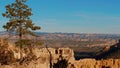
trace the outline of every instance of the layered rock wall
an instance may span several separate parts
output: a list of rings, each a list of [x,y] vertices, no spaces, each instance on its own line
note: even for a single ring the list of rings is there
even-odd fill
[[[88,59],[81,59],[83,60],[76,61],[72,64],[69,64],[68,68],[72,68],[70,67],[75,68],[120,68],[120,59],[114,59],[102,60]]]

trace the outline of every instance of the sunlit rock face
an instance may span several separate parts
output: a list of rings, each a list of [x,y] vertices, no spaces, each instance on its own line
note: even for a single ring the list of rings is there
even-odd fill
[[[22,65],[19,65],[18,63],[18,67],[16,63],[15,65],[8,65],[6,66],[5,64],[5,68],[11,68],[9,67],[13,68],[17,68],[15,66],[17,66],[17,67],[18,68],[22,66],[22,68],[42,68],[40,67],[45,68],[49,68],[49,65],[50,55],[48,51],[49,50],[51,54],[52,60],[52,64],[54,64],[61,60],[63,60],[63,59],[69,62],[75,61],[74,60],[74,53],[72,49],[68,48],[60,48],[56,49],[52,48],[47,48],[49,49],[44,48],[38,49],[40,48],[32,48],[31,52],[33,57],[34,56],[35,56],[34,60],[32,60],[28,63],[26,59],[28,58],[25,58],[29,56],[27,55],[30,55],[25,52],[23,51],[25,50],[19,50],[21,49],[17,47],[16,48],[14,44],[8,42],[8,41],[0,39],[0,45],[1,51],[0,53],[3,54],[2,58],[0,59],[4,58],[3,59],[1,62],[3,61],[3,63],[8,64],[8,62],[6,61],[8,60],[10,61],[10,63],[13,63],[17,61],[15,60],[18,60],[22,58],[25,60],[23,64],[22,62]],[[6,60],[5,59],[4,57],[5,57],[9,58]],[[12,61],[11,62],[10,60],[13,59]],[[7,54],[10,53],[10,55]],[[13,62],[13,61],[13,60],[15,61]],[[0,68],[2,68],[1,66]]]
[[[51,54],[52,58],[52,63],[53,65],[59,61],[63,60],[63,59],[69,62],[69,63],[73,63],[74,61],[74,53],[72,49],[68,48],[60,48],[56,49],[52,48],[48,48],[48,50],[45,48],[37,49],[39,48],[33,48],[32,50],[32,54],[36,56],[36,60],[33,60],[28,63],[26,62],[22,63],[22,65],[17,64],[11,65],[2,65],[0,68],[49,68],[49,63],[50,55],[48,51],[49,50],[50,51],[52,55]],[[14,51],[14,50],[13,48],[14,58],[15,58],[19,59],[20,57],[19,51]],[[25,55],[27,55],[26,53]]]
[[[40,61],[38,61],[42,63],[40,64],[44,64],[44,63],[48,65],[49,65],[49,63],[50,55],[48,51],[49,50],[50,51],[52,55],[51,54],[52,58],[52,64],[54,64],[61,60],[63,60],[63,59],[71,63],[72,62],[74,61],[74,53],[72,49],[68,48],[60,48],[56,49],[52,48],[47,48],[49,49],[47,50],[46,48],[41,48],[43,49],[33,49],[33,54],[37,56],[37,59],[38,57]]]
[[[102,60],[88,59],[81,59],[83,60],[75,61],[73,64],[69,65],[69,68],[71,67],[78,68],[120,68],[120,59],[114,59]]]
[[[59,49],[52,48],[48,48],[48,50],[45,48],[32,48],[32,56],[33,54],[36,58],[35,59],[28,62],[28,61],[26,62],[22,62],[24,63],[20,64],[17,62],[16,62],[12,64],[6,65],[1,65],[0,63],[0,68],[50,68],[49,65],[50,55],[48,51],[49,50],[51,54],[52,60],[52,65],[56,64],[60,61],[64,60],[68,62],[67,63],[66,68],[120,68],[120,59],[111,59],[97,60],[93,58],[93,59],[88,58],[77,60],[74,59],[74,53],[72,49],[68,48],[57,48]],[[6,56],[7,56],[7,55],[9,52],[13,54],[10,54],[10,58],[11,56],[10,60],[11,58],[13,62],[14,60],[12,59],[19,59],[21,58],[20,55],[20,51],[22,55],[22,59],[23,58],[28,56],[28,54],[26,52],[18,50],[20,49],[16,47],[12,44],[6,41],[0,40],[1,54],[2,56],[2,54]],[[119,44],[117,44],[117,47],[118,47]],[[109,46],[108,51],[110,48]],[[116,46],[114,47],[115,49],[116,47]],[[62,68],[62,66],[60,67]],[[3,48],[4,47],[6,48]],[[5,61],[5,58],[4,59]]]
[[[0,39],[0,63],[3,64],[10,64],[17,61],[15,60],[20,57],[19,56],[19,55],[15,53],[19,53],[19,52],[15,46],[15,45],[11,43],[4,39]],[[21,54],[23,54],[22,52]]]

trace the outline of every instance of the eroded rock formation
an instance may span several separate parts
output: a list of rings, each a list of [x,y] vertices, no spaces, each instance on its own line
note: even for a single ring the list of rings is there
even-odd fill
[[[21,51],[23,60],[22,60],[21,64],[15,60],[20,59],[20,53],[19,48],[18,48],[14,46],[8,42],[6,41],[0,40],[0,46],[1,50],[0,55],[0,59],[2,59],[6,64],[2,64],[1,62],[0,67],[1,68],[49,68],[49,61],[50,57],[49,53],[46,48],[32,48],[31,52],[30,54],[29,49],[26,49]],[[102,60],[88,59],[90,58],[86,59],[74,60],[74,53],[72,49],[68,48],[60,48],[56,49],[52,48],[48,48],[49,52],[50,51],[52,55],[52,64],[54,67],[55,68],[120,68],[120,59],[110,59]],[[10,62],[11,60],[12,58],[14,62],[15,63],[6,63],[7,62],[6,58],[7,57],[9,61]],[[4,61],[5,59],[6,61]]]
[[[88,59],[81,59],[83,60],[76,61],[72,64],[69,64],[69,68],[73,67],[74,68],[120,68],[120,59],[112,59],[102,60]]]

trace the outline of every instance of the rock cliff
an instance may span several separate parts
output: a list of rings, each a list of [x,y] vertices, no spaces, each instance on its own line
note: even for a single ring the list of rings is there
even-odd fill
[[[12,44],[4,40],[0,40],[0,63],[1,61],[0,66],[0,68],[50,68],[49,65],[49,61],[50,57],[48,50],[49,50],[51,52],[52,56],[52,62],[53,68],[120,68],[120,59],[112,59],[108,58],[110,59],[99,60],[86,58],[86,59],[75,60],[74,57],[74,53],[72,49],[68,48],[60,48],[56,49],[52,48],[45,49],[47,48],[32,48],[31,52],[30,54],[29,49],[26,49],[21,51],[16,47]],[[22,53],[22,59],[23,57],[21,64],[17,60],[21,59],[20,58],[20,52]],[[114,48],[119,47],[117,43],[117,46],[113,46],[116,47]],[[10,61],[15,61],[13,62]],[[9,59],[9,63],[8,61]]]
[[[120,41],[119,39],[118,43],[115,44],[111,46],[105,48],[102,53],[99,54],[95,56],[95,58],[100,60],[101,59],[106,59],[111,58],[116,59],[120,59]]]
[[[68,68],[120,68],[120,59],[112,59],[102,60],[88,59],[81,59],[83,60],[76,61],[72,64],[71,65],[70,63]]]

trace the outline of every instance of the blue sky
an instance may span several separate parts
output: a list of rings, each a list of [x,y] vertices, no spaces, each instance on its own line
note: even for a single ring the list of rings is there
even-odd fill
[[[32,7],[33,12],[33,16],[31,18],[36,25],[41,26],[42,29],[39,31],[44,32],[61,32],[78,33],[110,33],[115,34],[119,33],[120,34],[120,0],[27,0],[27,3],[26,3],[31,9]],[[1,14],[6,11],[4,6],[10,3],[15,0],[1,0],[0,5],[0,14]],[[4,25],[8,20],[0,15],[0,28],[2,32],[3,30],[2,25]]]

